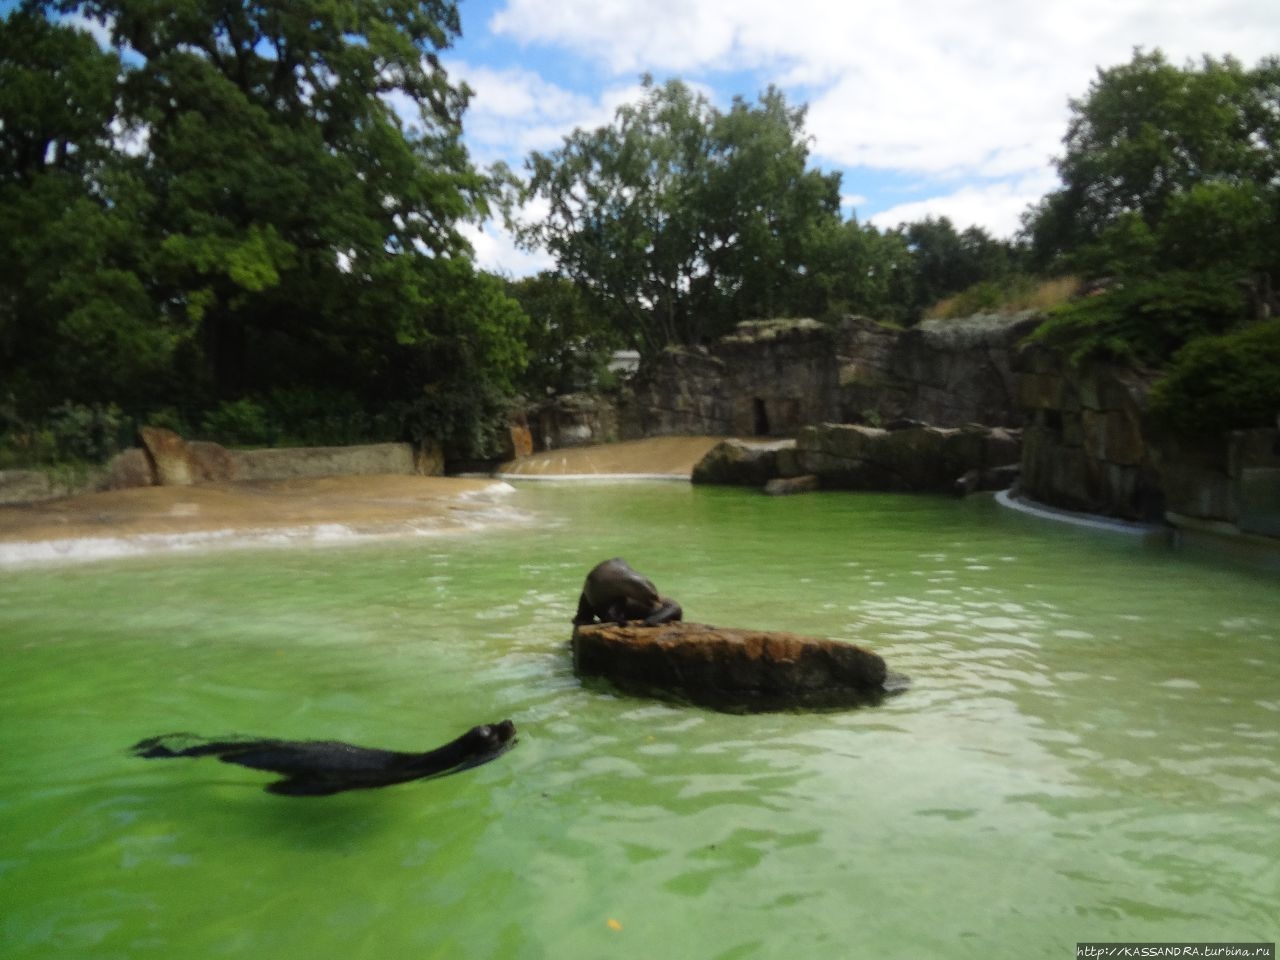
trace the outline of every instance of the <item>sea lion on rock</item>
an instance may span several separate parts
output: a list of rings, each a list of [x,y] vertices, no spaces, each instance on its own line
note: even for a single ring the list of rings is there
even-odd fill
[[[516,725],[508,719],[495,724],[476,726],[452,742],[423,753],[401,752],[356,746],[338,741],[298,741],[246,738],[209,739],[181,732],[144,739],[131,748],[136,756],[146,758],[216,756],[220,761],[286,775],[265,787],[268,792],[296,796],[325,796],[349,790],[375,788],[425,778],[452,774],[493,760],[516,744]]]
[[[622,558],[613,558],[599,564],[587,575],[576,614],[573,620],[574,625],[585,625],[598,621],[622,624],[630,620],[642,620],[645,626],[653,626],[682,619],[682,608],[676,601],[659,595],[653,583],[635,570]]]

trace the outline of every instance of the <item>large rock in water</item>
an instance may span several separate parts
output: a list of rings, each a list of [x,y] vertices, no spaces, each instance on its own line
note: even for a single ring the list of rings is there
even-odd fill
[[[657,626],[597,624],[574,627],[572,642],[575,673],[585,677],[602,676],[623,692],[685,701],[730,712],[847,707],[875,703],[904,684],[903,678],[891,677],[881,656],[852,644],[782,632],[722,628],[687,622],[676,622]]]

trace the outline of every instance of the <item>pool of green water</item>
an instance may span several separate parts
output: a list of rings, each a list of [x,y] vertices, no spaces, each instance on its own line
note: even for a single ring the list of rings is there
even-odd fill
[[[989,501],[846,494],[771,499],[752,492],[658,484],[521,486],[513,501],[537,522],[461,535],[317,548],[245,550],[0,572],[0,954],[14,957],[519,958],[1072,957],[1077,941],[1275,941],[1280,894],[1280,583],[1274,575],[1199,560],[1113,534],[1070,528],[1009,512]],[[683,604],[688,620],[836,636],[873,647],[914,686],[878,707],[830,713],[736,716],[616,696],[574,678],[566,643],[582,577],[595,561],[620,554]],[[263,793],[270,776],[208,760],[140,761],[126,749],[140,738],[172,731],[338,740],[399,749],[427,749],[504,716],[517,722],[521,743],[496,762],[447,778],[311,800]]]

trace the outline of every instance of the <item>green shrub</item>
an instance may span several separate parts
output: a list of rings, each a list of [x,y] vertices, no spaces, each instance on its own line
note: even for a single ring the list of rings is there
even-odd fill
[[[265,401],[268,419],[279,436],[278,442],[284,445],[345,445],[394,439],[397,430],[392,414],[371,416],[354,392],[338,390],[326,390],[304,386],[272,389]]]
[[[263,407],[251,398],[245,397],[232,401],[224,401],[214,410],[205,416],[202,425],[203,432],[208,439],[230,446],[253,446],[270,444],[274,436],[268,425],[266,413]]]
[[[1094,357],[1163,367],[1181,346],[1202,336],[1222,334],[1245,316],[1245,302],[1241,287],[1230,274],[1170,271],[1152,275],[1131,277],[1111,289],[1070,302],[1054,310],[1030,338],[1064,348],[1075,362]]]
[[[1175,429],[1199,434],[1214,433],[1228,429],[1274,426],[1280,413],[1280,317],[1223,336],[1207,337],[1191,343],[1178,352],[1164,377],[1154,386],[1150,400],[1152,414],[1161,422]]]
[[[121,433],[124,423],[122,412],[115,404],[95,404],[91,405],[75,404],[68,401],[50,411],[47,421],[47,429],[53,438],[60,461],[104,462],[121,449]]]

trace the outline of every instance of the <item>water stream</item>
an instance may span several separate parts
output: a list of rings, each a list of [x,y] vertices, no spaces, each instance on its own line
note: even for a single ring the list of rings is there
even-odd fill
[[[462,534],[363,544],[151,557],[0,573],[0,940],[5,958],[143,957],[484,958],[1067,957],[1078,941],[1275,941],[1280,884],[1280,591],[1274,575],[1211,563],[1099,531],[1067,528],[1001,509],[990,501],[838,493],[789,498],[661,483],[520,485],[512,503],[538,522]],[[915,684],[879,707],[834,713],[734,716],[616,696],[573,677],[566,642],[582,576],[595,561],[620,554],[683,604],[689,620],[830,635],[870,645]],[[498,761],[450,778],[306,801],[262,793],[269,776],[211,761],[140,761],[126,753],[136,739],[177,730],[324,739],[424,750],[503,716],[516,720],[522,742]]]

